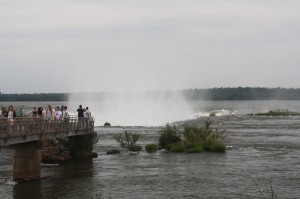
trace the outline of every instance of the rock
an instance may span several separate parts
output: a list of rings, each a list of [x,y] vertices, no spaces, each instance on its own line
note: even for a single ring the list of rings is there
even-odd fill
[[[114,150],[107,151],[107,155],[116,154],[120,154],[120,151],[113,149]]]
[[[212,117],[216,116],[216,113],[210,113],[209,117],[210,116]]]
[[[105,122],[104,125],[104,127],[111,127],[111,124],[109,122]]]
[[[92,152],[90,156],[92,158],[97,158],[98,156],[99,155],[95,152]]]

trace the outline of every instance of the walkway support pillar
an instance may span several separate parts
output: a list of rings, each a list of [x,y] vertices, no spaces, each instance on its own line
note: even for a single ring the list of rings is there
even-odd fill
[[[40,178],[41,172],[41,152],[40,148],[41,148],[39,141],[34,141],[30,142],[14,145],[13,152],[13,180],[23,180]]]

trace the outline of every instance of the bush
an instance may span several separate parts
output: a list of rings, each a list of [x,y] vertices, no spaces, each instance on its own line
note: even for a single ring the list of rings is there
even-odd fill
[[[140,137],[140,134],[133,134],[126,131],[123,132],[125,133],[119,133],[115,135],[113,135],[113,139],[114,139],[119,143],[121,147],[125,148],[129,148],[128,147],[135,144]]]
[[[225,152],[226,146],[222,143],[220,141],[216,141],[212,143],[209,147],[208,151],[215,152]]]
[[[159,138],[159,146],[162,148],[168,148],[168,146],[174,143],[180,142],[181,140],[181,132],[175,125],[171,125],[167,124],[161,131],[161,134]]]
[[[133,134],[126,131],[123,132],[125,133],[119,133],[113,136],[114,139],[119,143],[122,148],[126,148],[131,151],[141,151],[142,149],[143,148],[139,145],[136,145],[136,143],[140,137],[140,134]]]
[[[192,148],[187,149],[186,152],[189,153],[199,153],[203,152],[203,147],[201,145],[197,145],[199,146],[196,146]]]
[[[203,148],[205,151],[210,151],[210,147],[215,141],[212,139],[208,139],[201,141]]]
[[[137,151],[142,151],[142,146],[134,144],[129,146],[128,145],[128,150],[130,151],[139,152]]]
[[[152,153],[157,151],[158,149],[158,145],[156,144],[147,144],[145,147],[145,148],[148,153]]]
[[[211,127],[211,122],[206,120],[204,128],[199,128],[195,126],[188,126],[190,125],[185,126],[182,132],[176,126],[166,125],[162,130],[162,132],[159,138],[159,143],[161,147],[173,152],[177,152],[198,153],[203,151],[220,152],[224,152],[226,147],[222,142],[223,137],[223,133],[218,131],[218,129],[214,130]],[[182,139],[180,138],[182,134]]]
[[[176,153],[182,153],[186,151],[186,149],[183,143],[184,142],[180,142],[176,143],[170,144],[170,151]]]

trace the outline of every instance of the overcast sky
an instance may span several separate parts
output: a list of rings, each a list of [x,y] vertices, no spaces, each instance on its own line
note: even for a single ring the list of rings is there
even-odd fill
[[[82,91],[129,91],[198,88],[250,86],[300,88],[300,0],[294,0],[125,0],[28,0],[24,1],[14,0],[0,0],[0,63],[1,69],[0,92],[9,93],[73,92]]]

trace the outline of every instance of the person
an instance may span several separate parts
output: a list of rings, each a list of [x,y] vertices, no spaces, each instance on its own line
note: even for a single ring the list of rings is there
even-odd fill
[[[38,117],[42,117],[43,115],[43,108],[40,106],[37,111],[38,111]]]
[[[6,114],[5,113],[5,117],[7,117],[9,122],[10,122],[11,125],[13,125],[14,119],[16,117],[16,113],[12,105],[11,104],[8,108],[8,110]]]
[[[69,114],[67,110],[67,106],[62,106],[63,111],[62,112],[62,116],[63,126],[64,130],[67,130],[69,127],[69,122],[70,118]]]
[[[61,111],[59,106],[56,107],[55,118],[57,120],[61,120],[62,118],[62,109]]]
[[[85,111],[82,107],[82,105],[79,105],[79,108],[77,109],[78,115],[78,127],[80,128],[84,127],[84,113]]]
[[[83,118],[84,116],[84,111],[85,111],[82,107],[82,105],[79,105],[79,108],[77,110],[78,114],[78,118]]]
[[[62,114],[62,118],[66,121],[70,120],[69,119],[69,114],[67,110],[67,106],[62,106],[64,110]]]
[[[33,107],[32,113],[32,117],[35,118],[36,118],[38,114],[38,109],[37,111],[36,107]]]
[[[46,119],[49,121],[51,121],[53,112],[52,108],[49,104],[48,107],[46,111]]]
[[[53,115],[53,111],[52,108],[49,104],[48,107],[46,111],[46,119],[48,122],[48,131],[52,130],[51,129],[51,121],[54,114]]]
[[[88,107],[86,107],[85,110],[85,118],[91,118],[91,112],[90,112]]]

